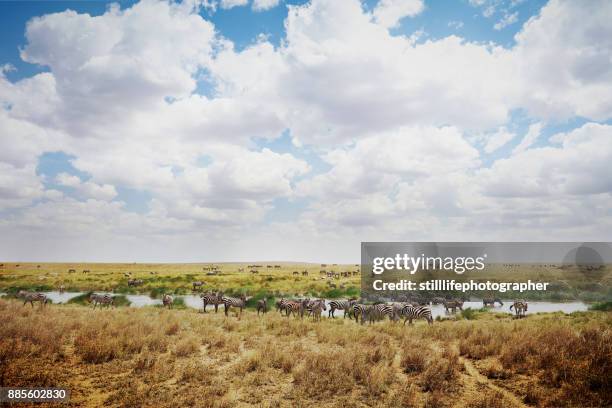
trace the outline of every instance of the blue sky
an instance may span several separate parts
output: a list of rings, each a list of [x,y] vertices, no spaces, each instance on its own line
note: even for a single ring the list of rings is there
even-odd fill
[[[105,256],[123,257],[127,246],[142,260],[259,259],[354,260],[362,240],[535,239],[552,235],[572,240],[609,238],[611,181],[601,175],[610,154],[610,84],[609,3],[595,2],[583,8],[570,1],[472,0],[451,1],[393,0],[283,1],[267,10],[255,11],[251,3],[226,9],[220,0],[194,13],[180,3],[150,2],[60,1],[0,1],[0,101],[4,107],[0,117],[0,167],[6,176],[0,179],[0,231],[20,238],[7,243],[7,251],[30,257],[23,243],[34,239],[22,231],[33,231],[40,258],[70,259],[70,248],[83,246],[84,256],[96,261],[95,241],[112,239]],[[66,249],[52,254],[45,249],[48,241],[66,242]],[[287,5],[302,5],[289,20]],[[596,215],[600,222],[578,223]]]

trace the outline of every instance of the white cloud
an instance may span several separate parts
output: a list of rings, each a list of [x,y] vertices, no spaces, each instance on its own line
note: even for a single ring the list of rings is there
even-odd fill
[[[526,134],[521,141],[513,150],[513,154],[519,153],[524,151],[534,144],[540,136],[542,128],[542,123],[535,123],[530,125]]]
[[[77,193],[86,198],[92,198],[98,200],[102,200],[109,201],[113,199],[117,196],[117,191],[113,185],[105,184],[99,184],[89,181],[83,181],[77,176],[65,173],[61,173],[56,176],[56,180],[60,185],[74,188],[77,192]]]
[[[515,23],[518,21],[518,12],[513,12],[515,13],[508,14],[504,14],[504,16],[494,25],[494,29],[499,31],[506,27]]]
[[[492,153],[505,145],[515,137],[516,135],[508,131],[508,129],[504,127],[500,127],[496,132],[488,136],[484,149],[485,153]]]
[[[244,6],[248,4],[248,0],[220,0],[220,4],[221,8],[226,9],[230,9],[234,7]]]
[[[379,24],[387,28],[393,28],[398,26],[401,19],[405,17],[419,15],[425,8],[423,0],[379,0],[373,11],[374,20]]]
[[[280,1],[281,0],[253,0],[253,2],[252,7],[254,11],[263,11],[268,10],[275,7],[279,5]]]

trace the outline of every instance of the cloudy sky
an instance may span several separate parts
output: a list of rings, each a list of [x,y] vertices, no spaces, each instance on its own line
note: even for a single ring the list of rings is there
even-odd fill
[[[0,259],[64,261],[183,261],[274,260],[358,262],[361,241],[559,241],[612,240],[612,1],[459,0],[455,2],[411,0],[187,0],[180,2],[147,1],[0,2]]]

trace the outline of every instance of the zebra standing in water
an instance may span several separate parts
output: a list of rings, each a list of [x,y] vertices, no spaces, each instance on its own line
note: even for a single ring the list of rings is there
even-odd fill
[[[330,309],[328,313],[328,317],[335,318],[334,314],[335,310],[343,310],[344,313],[343,316],[344,319],[348,315],[350,320],[351,318],[352,320],[351,313],[352,306],[356,303],[356,299],[349,299],[347,300],[333,300],[329,302]]]
[[[449,312],[449,309],[451,309],[453,314],[454,313],[455,313],[457,308],[461,310],[462,310],[463,305],[463,301],[459,300],[451,300],[443,302],[446,312]]]
[[[514,306],[516,317],[520,318],[525,316],[526,312],[528,309],[528,305],[527,301],[523,300],[515,300],[513,304],[509,306],[511,311]]]
[[[231,307],[240,308],[240,317],[242,313],[242,310],[246,307],[246,303],[248,299],[244,294],[238,298],[222,296],[221,301],[224,305],[224,311],[226,316],[228,316],[228,312]]]
[[[24,307],[28,302],[31,303],[33,309],[33,302],[40,302],[41,308],[45,306],[47,304],[48,300],[46,296],[42,293],[30,292],[22,290],[18,292],[17,297],[25,299],[24,300]]]
[[[267,313],[267,299],[264,298],[264,299],[259,300],[257,303],[257,313],[259,317],[260,310],[261,310],[263,314]]]
[[[206,307],[209,303],[210,304],[214,305],[215,311],[216,314],[218,311],[218,307],[221,302],[221,297],[222,297],[220,293],[204,293],[206,294],[201,294],[200,296],[203,302],[203,312],[206,313]]]
[[[490,297],[492,298],[483,298],[483,306],[485,307],[489,306],[494,307],[496,302],[500,303],[500,306],[502,306],[505,304],[498,298],[494,298]]]
[[[429,324],[433,324],[433,320],[432,316],[431,311],[429,307],[421,306],[412,306],[408,305],[402,308],[400,312],[400,316],[404,316],[404,326],[408,320],[410,325],[412,324],[412,320],[421,318],[426,320]]]
[[[114,306],[114,299],[111,295],[105,294],[100,294],[92,293],[89,298],[90,302],[94,304],[94,310],[99,303],[101,306],[105,305],[110,306]]]
[[[167,308],[172,309],[174,300],[172,296],[168,294],[164,294],[162,298],[162,302],[164,307],[169,307]]]

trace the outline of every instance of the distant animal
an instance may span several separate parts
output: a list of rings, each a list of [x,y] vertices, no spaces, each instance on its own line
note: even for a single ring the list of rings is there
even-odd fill
[[[489,306],[494,307],[496,302],[497,302],[502,306],[504,305],[500,298],[483,298],[483,303],[484,307],[485,307]]]
[[[95,309],[98,304],[103,305],[110,306],[114,306],[114,298],[111,296],[107,294],[100,294],[92,293],[89,299],[90,303],[93,303]]]
[[[268,313],[267,312],[267,301],[264,297],[264,299],[260,299],[257,303],[257,313],[259,317],[259,315],[261,310],[262,314]]]
[[[59,293],[62,294],[65,292],[65,287],[64,285],[60,285],[59,288]]]
[[[293,271],[293,275],[299,275],[299,272],[297,271]]]
[[[431,300],[431,304],[434,305],[443,304],[446,300],[445,298],[439,297],[433,297]]]
[[[193,289],[193,291],[197,291],[195,290],[197,289],[201,290],[204,284],[204,282],[200,281],[196,281],[192,283]]]
[[[143,280],[139,279],[129,279],[128,282],[128,286],[139,286],[143,284],[144,283]]]
[[[240,317],[243,310],[246,306],[248,299],[245,295],[241,295],[239,298],[223,296],[221,297],[221,301],[224,305],[224,310],[226,317],[231,307],[239,308],[240,312]]]
[[[37,265],[37,268],[40,268],[41,266],[42,265]]]
[[[172,296],[168,294],[164,294],[162,298],[162,303],[164,307],[169,307],[167,308],[172,309],[174,300]]]
[[[308,272],[309,271],[306,270],[302,271],[302,276],[308,276]]]
[[[334,317],[335,310],[343,310],[343,318],[346,318],[347,314],[351,319],[351,310],[352,306],[356,303],[356,299],[349,299],[345,300],[333,300],[329,302],[330,309],[328,313],[328,317],[336,318]]]
[[[74,273],[77,271],[74,269],[70,269],[69,268],[68,273]]]
[[[22,290],[18,292],[17,297],[24,299],[24,306],[29,302],[33,309],[33,302],[40,302],[41,308],[47,304],[48,300],[45,294],[36,292],[30,292]]]
[[[463,305],[463,301],[457,300],[448,300],[443,303],[445,308],[446,312],[449,312],[449,310],[452,310],[452,313],[455,313],[457,308],[461,310],[462,310]]]
[[[509,309],[512,310],[514,306],[514,308],[516,317],[524,317],[526,314],[527,309],[528,311],[528,305],[527,301],[523,300],[515,300],[513,304],[512,305],[511,304]]]
[[[83,270],[83,273],[90,273],[90,270],[86,269],[88,270]]]
[[[256,269],[252,269],[250,272],[250,273],[255,274],[259,274],[259,271]]]
[[[433,320],[432,316],[431,311],[428,307],[422,306],[406,306],[400,310],[400,316],[404,316],[404,326],[407,321],[412,325],[412,320],[417,319],[425,319],[430,325],[433,324]]]
[[[214,305],[215,311],[215,313],[217,313],[219,304],[221,304],[221,294],[219,293],[215,293],[211,292],[209,293],[201,294],[200,296],[202,300],[203,304],[203,310],[205,314],[206,312],[206,306],[209,304]]]

